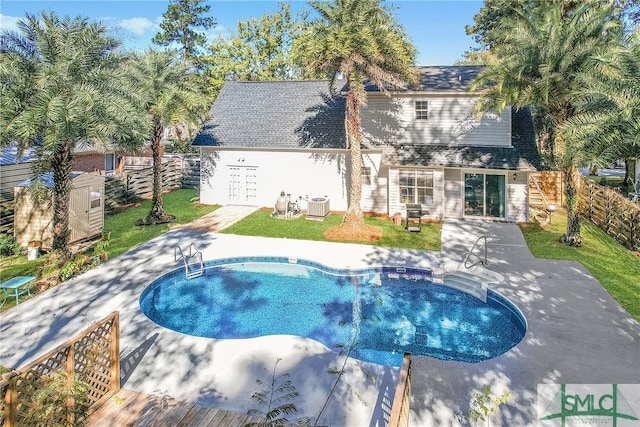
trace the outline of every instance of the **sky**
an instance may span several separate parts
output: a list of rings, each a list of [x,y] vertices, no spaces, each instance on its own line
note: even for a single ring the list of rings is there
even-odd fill
[[[0,27],[4,30],[17,30],[16,24],[26,13],[37,14],[43,11],[55,11],[61,16],[75,17],[80,15],[102,23],[123,41],[123,47],[127,49],[140,50],[153,46],[151,40],[160,29],[159,24],[162,20],[162,14],[167,10],[168,0],[76,0],[70,1],[0,0]],[[457,60],[461,59],[464,52],[474,46],[473,40],[465,34],[465,25],[473,24],[473,17],[483,5],[483,1],[459,0],[389,0],[385,2],[396,7],[396,16],[418,50],[416,65],[452,65]],[[278,1],[262,0],[207,0],[211,6],[210,15],[216,19],[218,25],[207,32],[208,39],[213,40],[217,35],[228,36],[234,31],[239,20],[244,20],[276,11],[278,7]],[[291,1],[292,11],[309,10],[307,3],[302,1]]]

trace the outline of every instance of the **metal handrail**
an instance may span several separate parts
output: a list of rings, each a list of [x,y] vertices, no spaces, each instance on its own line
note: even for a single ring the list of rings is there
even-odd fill
[[[479,263],[483,265],[483,266],[487,266],[487,235],[483,235],[478,237],[469,252],[468,251],[461,263],[467,269],[471,268]],[[474,253],[475,248],[482,239],[484,239],[484,259]],[[478,258],[478,262],[474,263],[475,264],[468,265],[469,258],[472,254]]]
[[[180,246],[176,246],[174,249],[174,261],[176,262],[185,258],[182,250]],[[180,257],[178,257],[178,250],[180,254]]]
[[[177,262],[182,260],[185,268],[185,275],[187,279],[197,277],[203,275],[204,266],[202,253],[198,251],[194,243],[191,243],[188,248],[190,253],[186,257],[180,246],[176,246],[174,249],[174,261]],[[189,266],[197,263],[200,269],[190,272]],[[197,259],[196,263],[190,263],[189,259],[196,257]]]

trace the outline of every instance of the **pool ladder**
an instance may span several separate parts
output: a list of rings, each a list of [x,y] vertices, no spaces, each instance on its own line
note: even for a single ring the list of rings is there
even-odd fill
[[[194,243],[190,243],[187,256],[186,256],[179,245],[174,248],[174,258],[175,262],[183,261],[185,269],[185,273],[186,279],[190,279],[201,276],[203,275],[204,267],[202,253],[198,251]]]

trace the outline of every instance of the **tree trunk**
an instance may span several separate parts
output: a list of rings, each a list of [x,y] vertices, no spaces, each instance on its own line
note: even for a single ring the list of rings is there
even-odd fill
[[[623,182],[623,186],[634,188],[635,192],[635,159],[626,158],[624,159],[625,165],[625,174]]]
[[[566,233],[561,237],[561,241],[572,246],[581,246],[582,244],[579,210],[579,192],[581,180],[581,175],[575,161],[572,161],[563,167],[563,178],[565,186],[566,205],[567,215],[567,226]]]
[[[153,191],[152,208],[149,214],[147,222],[161,222],[167,220],[163,205],[162,180],[162,152],[161,141],[163,134],[163,125],[157,120],[155,120],[151,145],[153,160]]]
[[[362,166],[361,143],[362,138],[361,123],[359,108],[359,102],[352,86],[347,93],[345,123],[346,133],[350,154],[350,182],[349,205],[343,219],[343,225],[358,228],[364,227],[364,216],[361,207],[361,201],[362,189],[361,180]]]
[[[52,220],[53,226],[53,235],[52,250],[60,254],[62,260],[66,259],[69,254],[68,244],[70,235],[69,222],[70,196],[72,185],[71,178],[71,174],[73,166],[73,156],[72,149],[73,143],[66,142],[56,147],[52,161],[53,179],[54,183],[53,196],[53,216]]]

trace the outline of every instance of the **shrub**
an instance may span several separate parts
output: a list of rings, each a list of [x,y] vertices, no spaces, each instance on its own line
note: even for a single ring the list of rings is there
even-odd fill
[[[21,247],[12,235],[4,233],[0,234],[0,256],[11,256],[20,254],[21,250]]]

